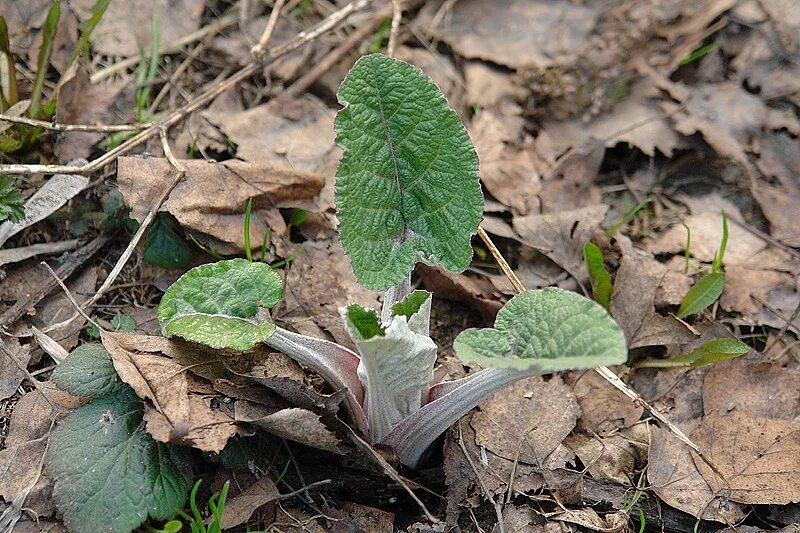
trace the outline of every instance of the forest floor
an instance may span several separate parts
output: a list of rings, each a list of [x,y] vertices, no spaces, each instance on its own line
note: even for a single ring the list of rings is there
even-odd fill
[[[391,1],[373,1],[348,14],[345,0],[196,0],[145,2],[80,0],[63,1],[54,22],[51,0],[0,0],[8,43],[0,36],[0,219],[25,215],[0,223],[0,531],[65,531],[44,460],[50,434],[71,405],[50,381],[51,371],[80,344],[100,342],[100,330],[124,332],[144,377],[154,356],[182,368],[185,397],[204,408],[182,412],[183,434],[214,423],[226,428],[193,449],[193,479],[204,479],[197,500],[204,502],[231,480],[226,523],[231,531],[499,532],[800,531],[800,37],[800,10],[795,0],[445,0],[405,2],[395,31]],[[475,143],[486,204],[483,226],[527,289],[555,286],[590,296],[594,285],[583,254],[587,241],[597,245],[613,284],[607,307],[628,338],[629,364],[611,369],[642,401],[634,402],[593,370],[528,378],[491,397],[449,430],[417,471],[382,462],[333,425],[317,433],[290,431],[300,418],[255,432],[234,406],[268,393],[281,400],[268,408],[280,413],[314,411],[297,397],[325,398],[331,392],[318,377],[265,348],[227,363],[259,381],[203,371],[167,350],[148,350],[161,331],[154,311],[165,289],[189,268],[223,257],[245,257],[244,214],[252,198],[248,238],[256,256],[276,267],[285,281],[285,297],[270,313],[281,327],[352,346],[337,309],[353,302],[380,308],[381,295],[358,286],[337,237],[333,181],[341,151],[335,144],[336,89],[359,56],[385,50],[395,40],[394,56],[420,67],[440,87]],[[412,283],[434,293],[431,334],[439,347],[436,379],[458,378],[474,372],[455,357],[452,340],[466,327],[487,327],[515,289],[477,236],[472,265],[460,275],[419,264]],[[679,312],[689,290],[713,271],[719,284],[712,300],[690,313]],[[747,344],[745,354],[713,354],[699,361],[695,350],[725,337]],[[275,9],[275,24],[261,53],[252,54]],[[654,410],[676,426],[691,446],[653,416]],[[327,32],[307,32],[324,21],[336,21]],[[174,431],[168,441],[193,444]],[[161,523],[151,520],[141,530],[153,531]],[[71,131],[62,125],[99,125]]]

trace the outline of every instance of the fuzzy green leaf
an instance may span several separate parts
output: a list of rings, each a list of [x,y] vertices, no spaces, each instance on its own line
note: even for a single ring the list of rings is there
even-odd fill
[[[609,310],[610,300],[613,290],[613,286],[611,277],[605,267],[602,251],[593,243],[587,242],[584,247],[584,258],[587,268],[592,289],[592,294],[595,300],[605,308]]]
[[[148,516],[157,520],[168,520],[184,505],[191,480],[190,450],[171,445],[156,442],[144,430],[142,405],[134,392],[128,387],[115,393],[95,400],[75,410],[60,423],[51,436],[48,448],[46,468],[48,477],[54,480],[53,500],[62,515],[66,528],[75,533],[126,533],[138,527]]]
[[[474,148],[457,114],[451,110],[442,94],[433,82],[415,66],[378,54],[360,58],[340,86],[337,97],[343,106],[336,119],[337,143],[345,150],[336,175],[336,196],[341,240],[359,282],[370,289],[383,290],[404,280],[418,260],[457,272],[465,270],[472,258],[470,240],[482,218],[483,200],[477,176],[478,162]]]
[[[708,273],[695,284],[691,288],[684,297],[682,301],[676,316],[682,319],[702,311],[714,303],[719,298],[723,291],[726,279],[724,273]]]
[[[78,347],[60,364],[53,371],[51,378],[57,387],[77,396],[86,396],[101,397],[117,391],[125,385],[119,380],[110,355],[102,345],[97,343],[87,343]]]
[[[455,339],[454,348],[459,358],[466,363],[475,362],[489,367],[529,370],[537,369],[541,374],[570,369],[590,368],[625,363],[627,356],[626,341],[623,333],[604,308],[594,302],[575,293],[555,288],[546,288],[541,290],[527,291],[512,298],[498,313],[494,329],[470,329],[463,332]]]
[[[647,367],[654,368],[660,368],[683,367],[696,368],[705,365],[741,356],[749,351],[749,346],[736,339],[728,338],[723,338],[709,341],[688,353],[679,356],[666,359],[645,359],[637,362],[634,367],[641,368]]]
[[[6,175],[0,175],[0,222],[7,220],[13,223],[19,223],[24,217],[24,197],[18,191],[14,183],[14,179]],[[3,151],[1,146],[0,151]]]
[[[177,280],[165,293],[157,312],[165,337],[175,335],[216,348],[231,348],[239,350],[247,350],[271,336],[275,329],[264,310],[276,304],[282,296],[282,279],[269,265],[240,259],[232,259],[196,267]]]

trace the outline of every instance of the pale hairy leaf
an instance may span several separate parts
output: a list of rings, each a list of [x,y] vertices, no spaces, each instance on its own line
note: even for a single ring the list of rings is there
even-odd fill
[[[274,333],[275,329],[264,310],[276,304],[282,296],[282,281],[279,275],[267,264],[238,259],[232,259],[195,267],[180,278],[166,291],[159,306],[157,315],[166,336],[176,335],[191,341],[202,343],[215,348],[251,349],[256,343],[262,342]]]
[[[459,334],[454,343],[454,348],[459,358],[465,362],[500,368],[514,368],[522,370],[537,370],[541,373],[619,364],[626,362],[627,352],[624,334],[602,306],[575,293],[551,287],[544,289],[524,292],[512,298],[498,313],[494,328],[480,329],[469,329]]]
[[[371,337],[363,338],[350,316],[364,316],[362,311],[352,312],[357,306],[351,306],[341,311],[347,328],[351,333],[361,358],[358,369],[358,374],[366,389],[365,403],[372,442],[379,442],[402,420],[419,409],[427,396],[433,376],[433,367],[436,359],[437,347],[430,337],[419,332],[427,327],[430,317],[430,294],[410,317],[401,314],[393,316],[389,324]],[[413,329],[410,324],[417,325]]]
[[[408,275],[418,260],[457,272],[465,270],[473,256],[470,240],[482,218],[483,200],[477,176],[478,162],[473,146],[457,114],[451,110],[442,94],[433,82],[418,69],[406,63],[378,54],[360,58],[340,86],[337,97],[344,107],[338,114],[335,123],[337,143],[345,150],[336,175],[336,196],[341,240],[359,282],[367,288],[381,290],[400,282]]]

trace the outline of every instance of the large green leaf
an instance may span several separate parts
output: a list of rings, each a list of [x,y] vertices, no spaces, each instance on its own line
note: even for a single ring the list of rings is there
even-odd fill
[[[117,391],[126,386],[119,380],[110,355],[102,345],[97,343],[87,343],[78,347],[60,364],[53,371],[51,379],[59,388],[77,396],[89,396],[100,397]]]
[[[166,336],[175,335],[216,348],[228,348],[247,350],[272,335],[275,329],[264,310],[276,304],[282,296],[282,279],[269,265],[240,259],[232,259],[195,267],[177,280],[166,292],[159,305],[157,315]]]
[[[541,290],[527,291],[512,298],[498,313],[494,329],[469,329],[459,334],[454,343],[454,348],[459,358],[465,362],[476,362],[482,365],[499,368],[514,368],[522,370],[537,370],[543,373],[625,363],[627,352],[624,334],[602,306],[575,293],[555,288],[546,288]]]
[[[457,272],[465,270],[473,256],[470,241],[482,217],[483,199],[477,176],[478,160],[472,144],[458,116],[450,108],[436,85],[418,69],[401,61],[377,54],[360,58],[342,83],[337,97],[345,107],[338,113],[335,124],[337,143],[345,150],[336,175],[336,200],[341,240],[359,282],[368,288],[382,290],[403,280],[419,260]]]
[[[148,517],[159,520],[169,519],[183,506],[191,480],[191,468],[189,450],[172,445],[155,442],[144,430],[142,405],[130,387],[115,393],[95,400],[75,410],[60,423],[51,436],[47,454],[47,476],[54,480],[53,500],[63,517],[65,525],[72,533],[126,533],[136,528]]]

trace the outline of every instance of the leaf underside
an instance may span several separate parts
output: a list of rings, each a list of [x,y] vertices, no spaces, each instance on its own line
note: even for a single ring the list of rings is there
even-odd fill
[[[442,94],[433,82],[417,68],[378,53],[360,58],[342,83],[337,95],[344,108],[338,113],[335,123],[337,143],[345,150],[336,175],[336,200],[341,240],[359,283],[370,289],[383,290],[402,281],[410,272],[418,259],[457,272],[465,270],[473,256],[470,240],[482,218],[483,198],[477,177],[478,161],[474,148],[458,116],[451,110]]]
[[[627,358],[626,340],[623,333],[607,312],[598,304],[575,293],[555,288],[546,288],[541,290],[527,291],[512,298],[498,313],[494,328],[465,330],[455,339],[454,348],[459,358],[468,364],[473,362],[490,367],[526,370],[537,369],[541,374],[570,369],[590,368],[624,363]]]
[[[175,335],[216,348],[251,349],[255,344],[263,341],[274,333],[276,327],[268,320],[264,309],[276,304],[282,296],[282,281],[279,275],[268,265],[243,259],[232,259],[196,267],[177,280],[166,292],[159,305],[157,315],[166,336]]]

